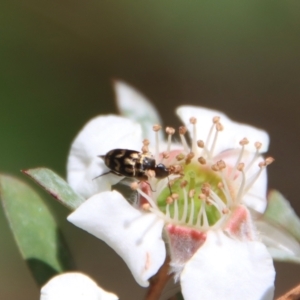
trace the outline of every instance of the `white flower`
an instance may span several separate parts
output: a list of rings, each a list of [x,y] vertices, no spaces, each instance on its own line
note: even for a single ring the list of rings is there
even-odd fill
[[[41,292],[40,300],[115,300],[119,299],[115,294],[107,292],[97,285],[92,279],[85,275],[81,273],[77,273],[65,273],[54,277],[50,280],[42,287]]]
[[[180,281],[184,298],[190,300],[201,295],[201,299],[273,299],[275,273],[271,257],[266,248],[260,241],[250,212],[263,213],[266,207],[266,193],[267,183],[266,166],[272,162],[271,158],[264,160],[260,153],[267,151],[269,141],[267,133],[250,126],[233,122],[225,115],[219,112],[207,109],[188,106],[183,106],[177,109],[177,113],[185,125],[179,131],[181,146],[173,146],[171,139],[174,132],[173,128],[167,128],[168,142],[164,145],[157,130],[152,139],[147,129],[142,131],[150,140],[157,163],[162,162],[172,173],[168,178],[157,180],[149,171],[148,182],[140,182],[136,188],[138,196],[135,202],[130,204],[118,191],[111,191],[111,185],[123,178],[112,174],[103,176],[93,181],[96,176],[109,171],[97,155],[102,155],[114,148],[122,148],[138,150],[142,145],[142,136],[137,124],[121,117],[115,117],[112,125],[112,116],[96,118],[83,129],[72,145],[68,166],[68,178],[71,186],[88,199],[68,217],[69,221],[104,241],[123,258],[138,283],[143,286],[148,286],[148,279],[156,273],[163,263],[167,253],[165,242],[171,258],[171,270]],[[191,147],[186,143],[185,134],[187,128],[190,132]],[[126,85],[118,84],[124,95],[130,94]],[[128,99],[123,101],[121,92],[119,102],[128,104]],[[96,125],[101,123],[101,129]]]

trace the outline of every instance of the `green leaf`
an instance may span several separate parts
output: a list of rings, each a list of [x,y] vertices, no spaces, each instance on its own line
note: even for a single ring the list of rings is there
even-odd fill
[[[117,105],[121,115],[126,117],[140,124],[142,128],[143,137],[149,139],[150,143],[154,145],[155,141],[155,135],[152,129],[154,124],[158,124],[162,125],[161,119],[156,109],[152,104],[146,97],[129,85],[124,82],[120,81],[114,81],[114,86],[116,95],[116,99]],[[159,133],[159,139],[163,140],[162,130]]]
[[[23,257],[26,261],[35,279],[40,286],[47,282],[50,278],[59,273],[73,269],[73,263],[69,252],[60,230],[52,214],[40,196],[30,187],[16,178],[4,175],[0,175],[0,197],[10,226],[19,249]]]
[[[259,231],[261,240],[267,247],[271,255],[274,260],[287,262],[300,263],[300,245],[298,241],[290,234],[286,230],[280,226],[277,226],[272,222],[263,219],[256,221],[256,226]]]
[[[52,196],[68,208],[74,211],[79,205],[85,201],[85,199],[73,191],[73,189],[69,186],[67,182],[58,175],[51,170],[46,168],[36,168],[34,169],[22,170],[23,173],[27,175],[31,178],[41,186]]]
[[[267,209],[263,216],[264,220],[270,221],[272,223],[283,228],[295,238],[300,243],[300,220],[291,206],[288,200],[284,198],[284,197],[279,191],[273,190],[268,194],[268,204]]]

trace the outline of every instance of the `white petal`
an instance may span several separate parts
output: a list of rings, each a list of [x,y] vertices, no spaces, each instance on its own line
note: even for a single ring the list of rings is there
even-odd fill
[[[95,118],[88,122],[76,137],[71,147],[68,159],[67,168],[67,179],[72,188],[78,193],[86,198],[101,191],[110,190],[112,185],[124,178],[111,174],[100,177],[94,180],[92,179],[110,170],[104,164],[103,160],[97,156],[106,154],[109,150],[117,148],[131,149],[139,151],[142,146],[142,138],[140,125],[124,118],[112,115],[107,116],[100,116]]]
[[[67,273],[56,276],[49,281],[42,287],[41,292],[40,300],[115,300],[119,299],[115,294],[107,292],[98,286],[92,279],[85,275],[80,273]]]
[[[196,299],[207,300],[215,299],[232,300],[262,300],[273,299],[275,273],[272,260],[265,246],[259,242],[241,242],[230,238],[220,231],[216,232],[209,232],[205,243],[196,253],[186,265],[181,275],[181,282],[182,292],[185,300],[192,300]]]
[[[259,230],[262,241],[267,247],[274,260],[283,261],[287,261],[300,263],[300,245],[298,241],[290,234],[282,228],[280,228],[269,223],[266,221],[262,220],[256,222],[257,229]]]
[[[156,273],[165,260],[166,252],[164,243],[162,237],[163,221],[158,219],[155,214],[141,212],[130,205],[119,192],[114,191],[100,193],[95,195],[82,204],[79,208],[68,217],[69,221],[97,237],[105,242],[121,256],[131,271],[136,281],[142,286],[148,286],[148,279]]]
[[[153,147],[155,139],[155,135],[152,129],[154,124],[158,124],[162,125],[162,122],[158,112],[148,99],[138,91],[129,85],[122,81],[115,81],[114,84],[116,95],[117,104],[121,114],[130,119],[139,123],[142,127],[143,137],[149,139],[151,147],[152,145]],[[159,135],[160,140],[164,139],[161,131],[160,130]]]
[[[189,129],[190,133],[192,128],[189,120],[192,116],[197,118],[197,140],[202,140],[205,142],[208,134],[212,125],[212,121],[213,117],[217,116],[221,117],[220,121],[224,127],[223,131],[219,132],[217,144],[214,153],[217,154],[225,150],[237,148],[240,148],[239,143],[240,140],[246,137],[252,145],[258,141],[262,143],[261,152],[266,152],[268,148],[269,144],[269,138],[268,134],[264,131],[251,126],[240,123],[235,122],[228,118],[224,113],[210,109],[191,106],[182,106],[176,109],[177,114],[185,125]],[[255,150],[253,145],[251,151]]]

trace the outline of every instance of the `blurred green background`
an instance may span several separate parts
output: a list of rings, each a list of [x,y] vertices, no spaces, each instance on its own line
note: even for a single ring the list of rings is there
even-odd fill
[[[299,151],[300,124],[299,120],[300,102],[300,1],[185,1],[181,0],[147,1],[90,0],[86,1],[68,0],[30,0],[24,1],[2,0],[0,7],[0,170],[21,177],[19,169],[40,166],[47,166],[65,177],[65,165],[70,143],[84,123],[95,115],[116,112],[111,78],[123,79],[140,90],[153,101],[161,113],[166,125],[180,125],[173,112],[175,107],[181,104],[201,105],[225,111],[231,118],[266,129],[271,135],[270,153],[277,161],[269,168],[269,187],[279,189],[292,203],[300,216],[299,187],[297,172],[300,166]],[[105,244],[72,226],[64,220],[68,212],[40,190],[56,214],[80,269],[93,277],[106,288],[114,291],[124,299],[141,299],[144,292],[134,281],[123,263]],[[39,292],[17,249],[1,208],[0,213],[0,299],[38,299]],[[277,263],[277,296],[300,281],[300,266],[289,264]]]

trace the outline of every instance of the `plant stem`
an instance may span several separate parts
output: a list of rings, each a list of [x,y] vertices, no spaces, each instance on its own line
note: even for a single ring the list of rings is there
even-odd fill
[[[159,299],[162,292],[164,288],[168,281],[173,275],[169,273],[169,265],[170,259],[167,255],[165,262],[164,263],[159,270],[154,276],[150,278],[150,285],[148,291],[146,295],[145,300],[155,300]]]
[[[299,300],[300,298],[300,284],[294,288],[286,293],[286,294],[276,299],[279,300]]]

